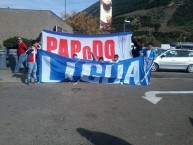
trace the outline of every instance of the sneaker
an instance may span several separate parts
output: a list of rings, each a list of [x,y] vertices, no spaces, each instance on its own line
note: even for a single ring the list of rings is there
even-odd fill
[[[19,72],[13,72],[13,74],[17,75],[18,74],[22,74]]]
[[[26,84],[29,85],[29,81],[27,80]]]
[[[33,83],[35,84],[40,83],[36,80],[35,79]]]

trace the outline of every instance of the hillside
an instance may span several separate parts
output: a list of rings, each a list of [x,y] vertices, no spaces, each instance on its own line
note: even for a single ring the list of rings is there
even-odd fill
[[[170,43],[176,41],[193,41],[193,20],[191,16],[193,12],[193,0],[134,0],[112,0],[113,4],[113,12],[112,33],[116,32],[120,32],[124,30],[124,20],[126,19],[131,21],[131,23],[125,25],[125,30],[134,32],[135,37],[140,38],[146,42],[153,41],[157,44],[164,43]],[[83,11],[90,15],[95,15],[99,17],[100,11],[99,7],[100,3],[98,2]]]

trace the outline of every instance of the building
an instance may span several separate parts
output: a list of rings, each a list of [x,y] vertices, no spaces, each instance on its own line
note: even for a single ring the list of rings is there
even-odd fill
[[[52,12],[53,11],[45,10],[32,10],[20,9],[0,8],[0,45],[3,46],[3,41],[11,37],[18,36],[20,36],[29,39],[36,39],[42,31],[44,29],[48,30],[61,31],[69,33],[73,33],[73,28],[68,25],[59,17]]]

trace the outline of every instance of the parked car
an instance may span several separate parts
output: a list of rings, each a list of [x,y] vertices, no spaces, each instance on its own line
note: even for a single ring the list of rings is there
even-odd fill
[[[193,50],[193,42],[175,42],[170,44],[171,47],[175,47],[176,49],[180,49]]]
[[[175,70],[185,70],[190,73],[193,73],[193,52],[192,50],[176,49],[169,49],[171,50],[167,50],[159,55],[158,53],[158,55],[154,61],[153,68],[152,66],[152,71],[157,71],[162,69]]]

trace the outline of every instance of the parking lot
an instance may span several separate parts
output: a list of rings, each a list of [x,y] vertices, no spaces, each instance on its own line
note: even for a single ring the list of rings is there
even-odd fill
[[[98,84],[84,83],[47,83],[31,84],[28,86],[22,82],[24,76],[17,78],[12,78],[4,80],[9,74],[5,77],[1,75],[0,88],[0,144],[3,145],[189,145],[193,144],[193,73],[180,72],[176,71],[152,72],[151,83],[148,87],[123,85]]]

